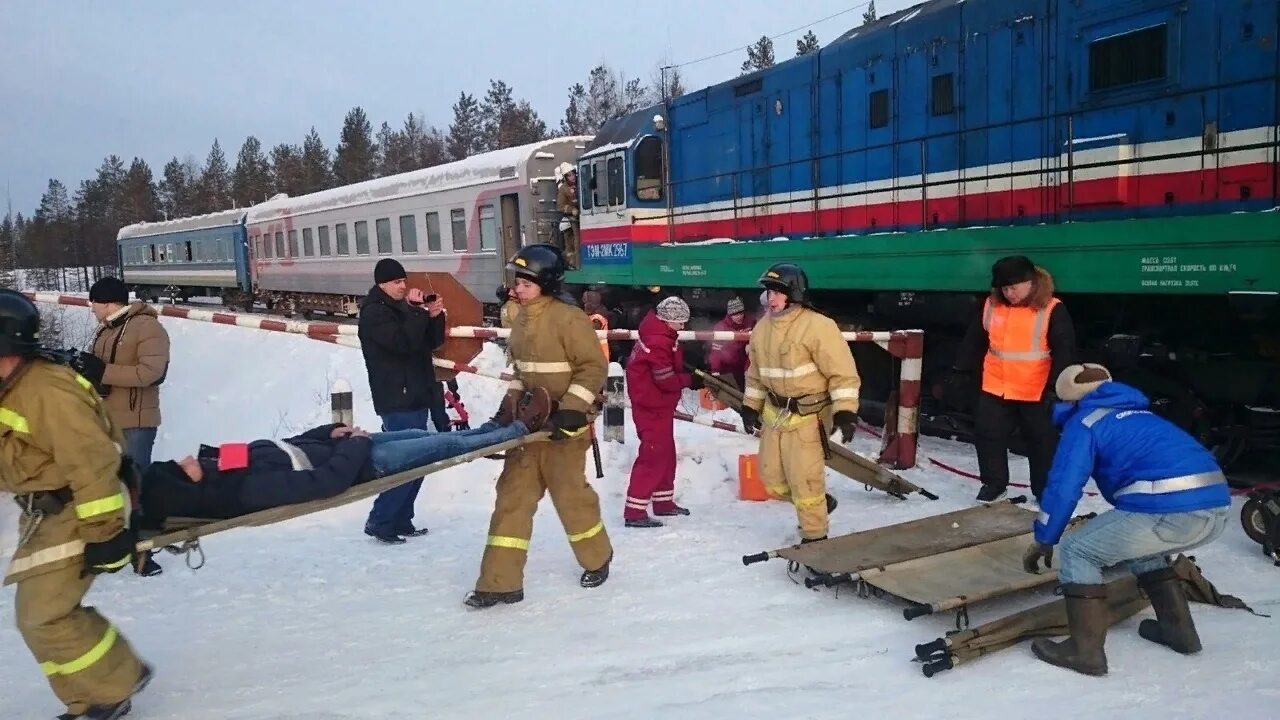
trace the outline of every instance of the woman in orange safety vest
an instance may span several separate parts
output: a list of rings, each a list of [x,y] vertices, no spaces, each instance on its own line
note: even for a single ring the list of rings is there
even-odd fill
[[[1052,382],[1063,369],[1075,362],[1075,331],[1066,307],[1054,294],[1054,280],[1045,269],[1034,265],[1026,256],[1000,258],[992,267],[992,289],[957,352],[952,379],[959,386],[968,386],[967,380],[981,367],[981,388],[974,413],[974,434],[982,487],[976,499],[981,502],[993,502],[1005,496],[1009,479],[1007,451],[1014,429],[1020,430],[1029,464],[1031,489],[1038,502],[1044,489],[1057,442],[1057,431],[1052,422]]]

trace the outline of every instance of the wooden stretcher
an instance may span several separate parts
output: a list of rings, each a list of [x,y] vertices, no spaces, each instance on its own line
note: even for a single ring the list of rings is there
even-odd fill
[[[807,588],[855,584],[860,595],[887,593],[909,602],[903,613],[906,620],[955,609],[957,627],[967,626],[969,604],[1057,582],[1056,567],[1033,575],[1022,568],[1022,554],[1033,541],[1032,525],[1036,513],[1017,506],[1024,498],[1013,499],[743,557],[745,565],[777,557],[792,561],[792,566],[805,565],[814,573],[803,581]],[[1073,519],[1066,532],[1071,532],[1091,515]]]
[[[418,478],[531,443],[548,440],[550,433],[541,431],[479,449],[460,455],[357,485],[335,496],[294,504],[270,508],[230,519],[209,519],[174,517],[167,518],[158,532],[152,533],[140,532],[136,550],[139,554],[159,549],[188,556],[188,566],[197,569],[203,565],[203,554],[200,544],[201,538],[235,528],[265,526],[344,505],[373,496]],[[192,553],[198,553],[201,559],[198,565],[191,565]]]

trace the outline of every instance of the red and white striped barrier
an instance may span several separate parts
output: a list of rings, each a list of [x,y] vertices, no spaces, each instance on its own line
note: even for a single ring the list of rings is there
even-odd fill
[[[682,342],[732,341],[744,342],[750,341],[751,332],[709,331],[679,331],[676,338]],[[448,334],[452,337],[491,339],[508,338],[512,331],[508,328],[493,328],[469,326],[458,326],[449,329]],[[874,342],[883,346],[892,342],[894,336],[902,332],[922,332],[918,331],[858,331],[841,333],[847,342]],[[632,330],[615,329],[615,330],[596,330],[597,338],[612,340],[639,340],[638,331]]]

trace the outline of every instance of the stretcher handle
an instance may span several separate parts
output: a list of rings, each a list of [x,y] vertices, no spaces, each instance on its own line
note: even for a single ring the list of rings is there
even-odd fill
[[[932,607],[927,604],[914,604],[903,609],[903,614],[904,618],[909,621],[919,617],[931,614],[934,612]]]
[[[755,554],[742,556],[742,561],[745,567],[746,566],[766,561],[774,557],[777,557],[776,551],[769,551]]]
[[[852,579],[850,573],[824,573],[819,575],[807,577],[803,581],[806,588],[809,589],[819,586],[830,588]]]
[[[922,661],[930,661],[933,655],[946,651],[946,642],[945,638],[938,638],[930,642],[916,645],[915,648],[916,658]]]
[[[918,489],[918,493],[931,500],[936,500],[940,497],[923,488]]]
[[[922,666],[922,672],[928,679],[937,673],[951,669],[955,666],[950,654],[940,659],[929,662]]]

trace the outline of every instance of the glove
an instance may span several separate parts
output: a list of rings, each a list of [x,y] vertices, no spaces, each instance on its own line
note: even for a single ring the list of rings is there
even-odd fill
[[[704,380],[700,374],[695,373],[690,376],[689,388],[695,390],[701,389],[705,387]]]
[[[1036,542],[1031,545],[1023,555],[1023,567],[1026,572],[1032,574],[1039,574],[1038,564],[1039,560],[1043,558],[1045,571],[1049,569],[1052,561],[1053,549],[1053,545],[1046,545]]]
[[[856,414],[850,411],[843,410],[834,413],[833,420],[834,428],[831,434],[834,437],[836,429],[841,433],[841,444],[847,444],[852,440],[856,432],[857,420]]]
[[[761,427],[760,416],[759,412],[743,405],[739,413],[743,422],[744,430],[748,433],[753,433]]]
[[[131,529],[125,529],[107,541],[98,543],[87,543],[84,550],[84,573],[97,575],[103,573],[115,573],[130,565],[134,555],[136,540]]]
[[[101,395],[105,395],[110,389],[101,385],[106,365],[101,359],[92,354],[81,351],[78,357],[72,361],[72,367],[81,375],[91,382]]]
[[[558,409],[549,416],[546,428],[551,431],[551,440],[562,440],[578,436],[586,430],[587,420],[585,413],[580,411]]]

